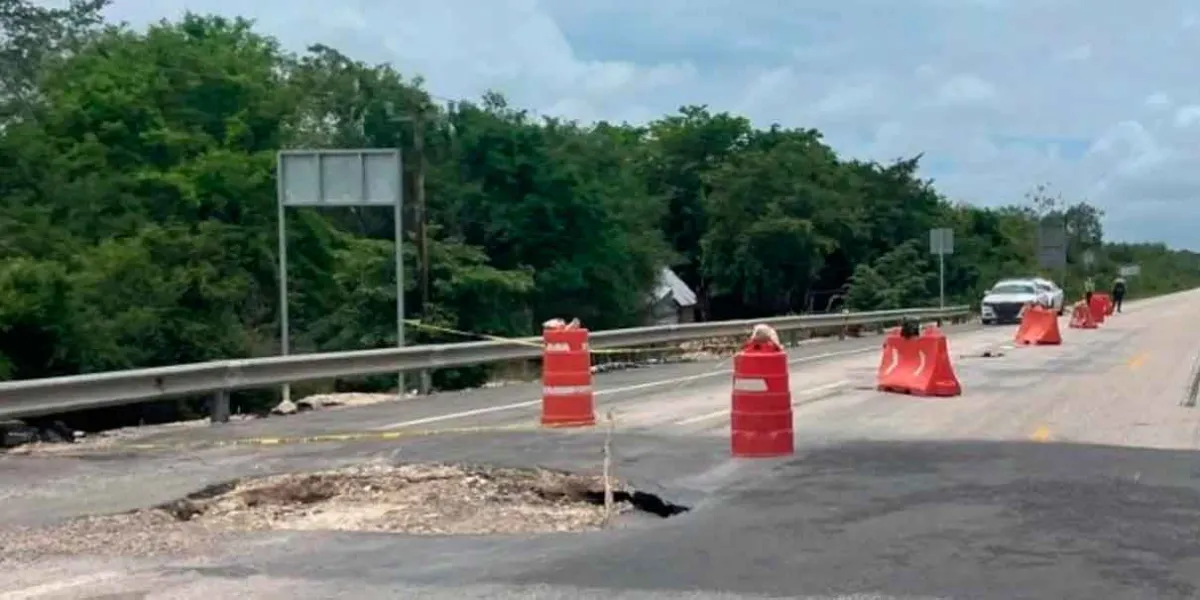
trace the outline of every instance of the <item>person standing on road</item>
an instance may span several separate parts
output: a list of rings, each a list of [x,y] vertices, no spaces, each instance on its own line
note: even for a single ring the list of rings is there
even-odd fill
[[[1085,297],[1085,303],[1090,307],[1092,298],[1095,288],[1095,284],[1093,279],[1090,276],[1085,279],[1084,285]]]
[[[1113,301],[1114,303],[1116,312],[1120,313],[1121,311],[1123,298],[1126,292],[1126,282],[1123,276],[1118,276],[1114,281],[1112,292]]]

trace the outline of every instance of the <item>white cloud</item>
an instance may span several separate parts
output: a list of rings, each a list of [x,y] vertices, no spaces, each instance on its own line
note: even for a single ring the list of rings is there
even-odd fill
[[[1060,59],[1067,61],[1081,61],[1088,60],[1092,55],[1092,45],[1084,43],[1076,46],[1060,54]]]
[[[1200,126],[1200,105],[1189,105],[1180,108],[1175,112],[1174,122],[1175,126],[1181,129]]]
[[[939,86],[937,93],[938,103],[944,106],[965,105],[977,104],[990,100],[996,96],[996,89],[992,84],[974,75],[960,75],[952,78]]]
[[[1153,109],[1160,109],[1170,107],[1172,103],[1170,97],[1166,94],[1162,92],[1156,92],[1146,97],[1144,103],[1149,107]]]
[[[432,92],[447,97],[473,97],[490,88],[504,92],[515,104],[570,117],[645,120],[694,102],[743,113],[758,122],[818,127],[841,152],[880,160],[923,151],[938,166],[938,186],[955,196],[990,204],[1018,201],[1033,184],[1048,181],[1069,197],[1087,196],[1109,212],[1108,231],[1116,237],[1156,239],[1182,246],[1200,247],[1191,232],[1200,228],[1200,171],[1191,166],[1200,163],[1200,99],[1191,58],[1200,53],[1199,17],[1193,0],[1135,3],[1124,0],[909,0],[901,11],[877,0],[825,0],[792,5],[768,0],[408,0],[344,0],[335,4],[220,0],[119,0],[111,14],[138,23],[179,14],[183,9],[249,16],[291,48],[322,41],[366,60],[390,61],[407,74],[424,75]]]

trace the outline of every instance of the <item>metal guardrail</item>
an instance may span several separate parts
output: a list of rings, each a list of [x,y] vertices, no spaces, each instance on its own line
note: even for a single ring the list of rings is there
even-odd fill
[[[39,379],[0,382],[0,419],[32,417],[188,396],[211,395],[212,421],[217,422],[228,420],[230,391],[341,377],[439,369],[541,357],[541,338],[533,337],[508,341],[489,341],[413,346],[409,347],[226,360],[163,367]],[[820,315],[787,316],[768,319],[709,322],[634,328],[591,332],[590,343],[595,348],[620,348],[747,335],[755,323],[767,323],[781,332],[890,323],[907,317],[926,320],[962,318],[970,314],[969,306],[956,306]]]

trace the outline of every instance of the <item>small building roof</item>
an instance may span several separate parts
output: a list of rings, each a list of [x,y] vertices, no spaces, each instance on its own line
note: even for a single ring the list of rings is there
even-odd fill
[[[660,272],[659,281],[655,291],[655,302],[660,301],[669,296],[681,307],[689,307],[697,305],[697,296],[677,274],[669,268],[663,267]]]

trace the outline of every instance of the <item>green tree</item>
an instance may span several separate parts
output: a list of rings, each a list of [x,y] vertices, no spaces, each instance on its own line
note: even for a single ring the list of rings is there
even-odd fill
[[[94,33],[102,21],[101,12],[112,0],[72,0],[63,8],[46,7],[28,0],[0,0],[0,124],[33,118],[39,103],[39,78],[48,63],[66,56]]]
[[[754,126],[743,117],[691,105],[644,126],[538,118],[509,104],[500,93],[443,105],[431,98],[419,76],[360,61],[324,45],[289,54],[245,20],[192,15],[139,30],[100,21],[107,0],[77,0],[54,10],[26,0],[0,0],[0,378],[31,378],[231,357],[272,355],[279,351],[275,154],[282,148],[391,147],[401,149],[405,198],[425,192],[430,287],[426,305],[418,284],[417,217],[409,201],[401,240],[409,343],[461,341],[472,336],[532,335],[545,318],[578,317],[593,330],[643,324],[661,268],[672,265],[700,297],[702,319],[763,316],[847,306],[861,310],[934,304],[938,267],[926,248],[930,227],[951,227],[956,251],[946,262],[946,294],[952,302],[975,302],[997,278],[1036,274],[1037,225],[1046,215],[1063,219],[1068,236],[1068,292],[1086,275],[1081,253],[1094,252],[1092,272],[1105,287],[1124,264],[1142,266],[1129,288],[1134,298],[1200,286],[1200,255],[1155,245],[1105,242],[1102,211],[1084,199],[1066,199],[1043,183],[1019,203],[994,209],[953,202],[920,176],[921,155],[884,164],[841,158],[814,129]],[[370,207],[288,210],[289,296],[293,349],[298,352],[362,349],[396,344],[393,212]],[[193,414],[203,405],[186,402],[88,413],[72,423],[84,429]],[[436,387],[474,386],[489,377],[488,366],[435,373]],[[338,386],[371,390],[395,385],[392,377],[335,382]],[[235,397],[249,409],[275,401],[267,391]]]
[[[679,114],[666,117],[650,124],[647,147],[642,155],[642,171],[647,189],[651,195],[666,202],[666,210],[662,219],[662,232],[677,255],[674,266],[684,282],[697,291],[702,317],[709,312],[710,284],[703,266],[701,241],[708,229],[710,221],[706,207],[706,198],[713,192],[709,177],[748,144],[753,131],[749,120],[726,113],[713,114],[704,106],[680,107]]]

